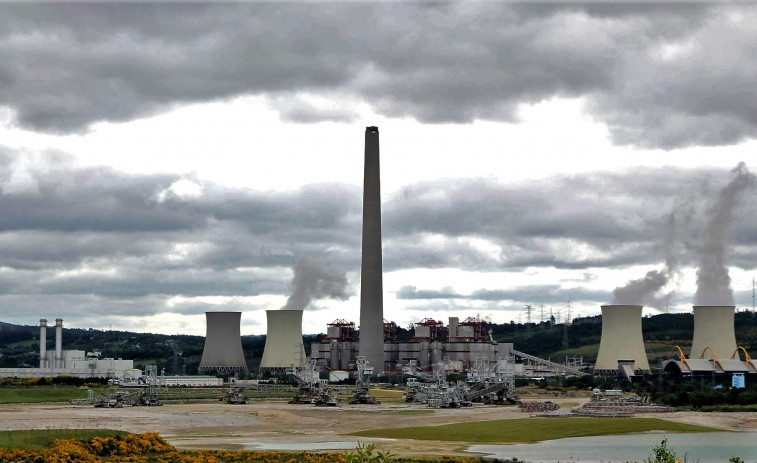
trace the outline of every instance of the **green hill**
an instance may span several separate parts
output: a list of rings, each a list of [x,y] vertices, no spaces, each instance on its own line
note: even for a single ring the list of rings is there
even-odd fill
[[[137,368],[147,364],[157,364],[159,372],[164,368],[167,374],[196,374],[204,345],[204,336],[175,335],[64,328],[64,349],[70,350],[99,351],[106,357],[133,359]],[[517,350],[561,363],[566,357],[581,357],[588,363],[595,361],[601,336],[601,316],[574,319],[571,325],[553,324],[548,322],[525,324],[489,324],[493,338],[499,342],[512,342]],[[659,359],[670,358],[674,346],[681,346],[686,351],[693,335],[694,322],[692,313],[675,313],[650,316],[642,318],[642,331],[650,363],[659,364]],[[36,366],[38,362],[39,343],[39,326],[16,325],[0,322],[0,368],[10,368],[22,365]],[[735,330],[737,343],[750,351],[757,348],[757,312],[740,311],[735,314]],[[242,336],[242,346],[250,371],[256,371],[265,346],[265,336]],[[305,335],[305,348],[308,353],[311,345],[322,335]],[[399,328],[398,339],[405,342],[412,335],[411,331]],[[53,348],[54,338],[48,334],[48,349]]]

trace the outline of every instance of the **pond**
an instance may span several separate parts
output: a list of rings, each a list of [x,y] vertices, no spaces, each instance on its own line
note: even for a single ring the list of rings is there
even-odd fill
[[[713,433],[651,433],[613,436],[600,436],[560,439],[531,444],[503,445],[476,445],[469,447],[468,451],[481,453],[488,457],[507,459],[516,458],[535,463],[570,462],[593,463],[628,462],[644,462],[651,454],[653,445],[659,444],[664,437],[668,437],[668,448],[675,451],[679,458],[686,456],[686,461],[693,463],[727,463],[730,457],[740,457],[747,463],[757,463],[757,433],[723,432]]]

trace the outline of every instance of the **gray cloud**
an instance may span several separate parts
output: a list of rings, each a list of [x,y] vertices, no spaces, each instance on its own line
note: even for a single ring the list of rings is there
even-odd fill
[[[212,4],[0,4],[0,104],[12,109],[17,124],[37,130],[63,132],[84,130],[97,121],[124,121],[170,109],[173,105],[230,98],[242,95],[265,95],[285,120],[300,122],[349,121],[354,119],[353,100],[360,97],[385,117],[412,117],[423,122],[468,122],[478,119],[516,122],[518,104],[539,102],[556,97],[585,98],[588,113],[608,125],[613,140],[619,144],[671,149],[684,146],[732,144],[756,136],[757,98],[753,92],[755,27],[755,5],[651,4],[574,4],[534,5],[479,2],[393,4],[279,4],[257,3]],[[302,91],[327,96],[332,103],[323,108],[298,98]]]
[[[0,178],[0,310],[5,321],[29,322],[29,316],[102,317],[202,313],[208,306],[204,298],[221,298],[220,306],[231,311],[251,303],[241,298],[272,295],[284,300],[292,294],[292,270],[301,256],[317,256],[319,267],[340,270],[323,274],[336,286],[315,286],[315,295],[344,297],[344,277],[360,272],[360,188],[336,184],[312,184],[291,192],[265,192],[233,189],[205,183],[199,196],[188,197],[160,195],[181,177],[175,176],[121,174],[108,169],[75,168],[62,162],[47,170],[26,168],[30,183],[22,188],[9,182],[17,165],[15,153],[6,150],[2,163],[10,174]],[[518,186],[477,179],[439,181],[410,185],[383,203],[384,271],[457,268],[468,272],[512,272],[550,268],[576,269],[569,290],[550,285],[482,287],[466,293],[455,287],[423,287],[411,280],[396,295],[405,301],[431,301],[451,309],[475,301],[494,310],[525,304],[556,304],[568,301],[609,302],[611,293],[589,289],[593,274],[634,265],[658,265],[666,259],[664,240],[670,210],[676,210],[678,266],[699,266],[699,249],[707,242],[710,199],[728,188],[731,177],[725,170],[682,170],[669,168],[632,170],[612,174],[600,172],[556,177]],[[756,218],[729,208],[728,226],[718,236],[739,252],[728,253],[728,266],[751,270],[757,253]],[[739,207],[754,209],[756,197],[738,193]],[[677,294],[672,303],[685,302],[686,295]],[[249,310],[278,309],[250,304]]]
[[[420,290],[413,286],[404,286],[397,293],[398,299],[411,300],[439,300],[482,301],[504,302],[511,301],[526,301],[531,303],[556,304],[563,304],[569,301],[580,301],[600,304],[608,300],[610,292],[590,290],[583,288],[564,288],[558,285],[529,285],[516,287],[508,290],[492,290],[482,289],[474,291],[469,294],[460,294],[451,288],[444,288],[440,290]]]

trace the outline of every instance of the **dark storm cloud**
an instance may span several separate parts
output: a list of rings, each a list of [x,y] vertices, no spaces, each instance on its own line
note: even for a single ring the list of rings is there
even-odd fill
[[[354,119],[354,98],[362,98],[383,116],[411,117],[424,122],[468,122],[478,119],[516,122],[518,105],[551,99],[584,97],[589,114],[608,125],[615,143],[659,148],[728,144],[754,137],[757,130],[757,95],[751,90],[755,68],[757,6],[747,5],[571,3],[539,4],[476,2],[391,4],[306,3],[144,4],[8,4],[0,6],[0,103],[14,111],[17,124],[42,131],[78,131],[97,121],[123,121],[169,109],[176,104],[232,98],[241,95],[265,95],[283,119],[297,122],[346,121]],[[325,96],[328,106],[315,105],[299,97],[303,91]]]

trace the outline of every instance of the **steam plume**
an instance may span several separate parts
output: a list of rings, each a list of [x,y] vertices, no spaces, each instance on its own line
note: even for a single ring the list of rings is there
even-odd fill
[[[623,287],[615,288],[613,304],[631,304],[662,309],[668,306],[673,294],[673,290],[659,295],[658,293],[678,275],[678,264],[675,252],[677,230],[675,216],[672,212],[668,217],[663,245],[666,257],[664,269],[650,271],[642,278],[630,281]]]
[[[346,275],[334,269],[323,266],[313,258],[301,257],[294,268],[294,275],[291,283],[292,293],[287,302],[281,309],[298,310],[306,308],[313,299],[320,299],[326,297],[333,299],[346,300],[348,296],[346,291],[348,282]]]
[[[699,268],[697,274],[697,291],[695,297],[695,305],[734,305],[733,294],[730,285],[730,277],[725,261],[726,250],[725,243],[725,232],[732,221],[735,207],[748,189],[754,188],[757,182],[754,174],[750,173],[742,161],[732,170],[733,178],[719,193],[716,202],[710,210],[710,214],[706,230],[705,241],[699,249]]]

